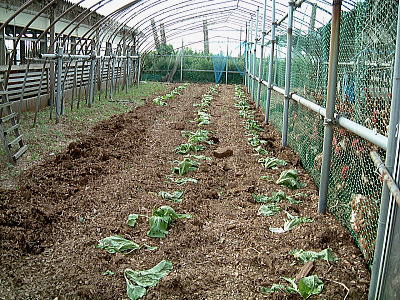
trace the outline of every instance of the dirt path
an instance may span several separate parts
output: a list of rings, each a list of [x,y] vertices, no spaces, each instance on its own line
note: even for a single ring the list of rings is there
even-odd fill
[[[302,205],[289,205],[286,210],[315,219],[314,223],[305,224],[286,234],[273,234],[268,230],[269,226],[280,227],[283,223],[283,213],[273,217],[264,217],[256,215],[260,205],[253,202],[252,193],[265,194],[281,189],[290,194],[294,193],[267,181],[258,180],[262,174],[278,178],[280,170],[266,172],[257,162],[258,158],[247,142],[237,109],[233,106],[234,86],[222,86],[211,106],[211,125],[205,126],[219,143],[208,147],[202,154],[210,156],[217,147],[227,147],[233,150],[233,156],[201,163],[199,170],[189,175],[199,180],[198,184],[177,185],[167,180],[174,161],[183,157],[173,152],[176,146],[187,141],[181,134],[181,130],[197,130],[197,125],[191,121],[196,115],[193,103],[198,103],[211,85],[192,85],[166,107],[157,107],[150,103],[134,111],[104,122],[95,128],[93,133],[79,143],[74,143],[61,155],[32,169],[20,179],[26,184],[16,193],[0,192],[1,259],[0,276],[0,299],[55,299],[126,299],[123,271],[126,268],[146,270],[166,258],[174,264],[174,271],[148,292],[147,299],[298,299],[284,294],[264,296],[259,291],[259,287],[279,283],[282,276],[295,277],[302,266],[288,252],[293,249],[322,250],[330,246],[341,260],[330,266],[323,262],[316,262],[313,272],[324,279],[325,289],[322,296],[328,299],[343,299],[347,291],[335,281],[343,283],[350,289],[350,299],[366,299],[369,278],[360,253],[347,234],[331,216],[316,216],[317,192],[309,176],[302,172],[302,180],[308,184],[303,191],[309,196]],[[162,205],[170,205],[179,213],[192,213],[193,219],[176,221],[166,239],[153,239],[146,236],[148,228],[147,218],[142,217],[134,229],[126,225],[127,215],[133,213],[151,215],[151,211]],[[116,234],[122,235],[142,245],[146,243],[159,248],[155,251],[141,249],[128,255],[110,254],[94,247],[99,239]],[[300,168],[298,158],[289,150],[279,148],[279,136],[268,127],[263,135],[269,142],[269,151],[277,157],[287,160],[289,164],[286,168]],[[179,189],[185,190],[183,203],[172,203],[157,197],[159,191],[172,191]],[[115,272],[113,276],[101,275],[108,270]]]

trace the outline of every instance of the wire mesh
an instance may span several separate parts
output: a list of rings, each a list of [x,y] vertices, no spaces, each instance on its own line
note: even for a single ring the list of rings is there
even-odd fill
[[[381,1],[372,0],[368,1],[356,1],[353,7],[342,12],[338,80],[335,112],[381,134],[387,136],[387,129],[389,122],[392,80],[396,34],[398,1],[390,0]],[[375,146],[363,139],[350,133],[343,128],[337,127],[334,132],[328,203],[328,209],[351,233],[369,265],[372,264],[376,235],[382,183],[369,154],[371,150],[377,150]],[[324,107],[326,99],[331,19],[327,17],[319,19],[319,24],[312,18],[327,12],[316,5],[306,3],[298,10],[309,11],[302,14],[296,11],[293,33],[293,52],[291,82],[291,91]],[[319,185],[322,156],[324,127],[322,117],[293,101],[290,105],[289,145],[300,155],[304,168],[311,174],[316,184]],[[275,54],[273,81],[274,85],[281,88],[285,88],[286,32],[282,25],[277,32],[277,42]],[[270,123],[282,131],[283,95],[272,92],[270,112]],[[384,150],[380,150],[381,156],[385,156]],[[269,78],[266,71],[263,78]],[[263,103],[265,103],[265,93],[263,93]]]

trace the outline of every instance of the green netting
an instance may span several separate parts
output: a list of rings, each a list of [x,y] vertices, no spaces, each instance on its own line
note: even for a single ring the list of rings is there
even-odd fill
[[[389,119],[392,80],[396,34],[398,1],[390,0],[381,1],[371,0],[358,2],[352,10],[343,12],[341,22],[341,29],[336,106],[336,112],[383,135],[387,135]],[[329,211],[349,230],[363,254],[368,264],[372,263],[376,234],[382,183],[369,156],[370,151],[377,148],[365,140],[350,133],[339,127],[334,130],[332,163],[331,167],[328,206]],[[294,13],[301,19],[295,19],[293,33],[293,50],[291,84],[291,91],[296,93],[320,105],[325,107],[329,55],[330,25],[329,19],[324,26],[306,27],[301,24],[311,24],[310,16]],[[319,186],[322,155],[323,132],[324,128],[322,118],[313,112],[292,101],[290,105],[288,143],[300,155],[303,165]],[[273,84],[283,89],[285,85],[286,32],[284,26],[278,30],[274,67]],[[271,100],[270,115],[270,123],[282,131],[283,95],[273,92]],[[267,80],[268,61],[266,59],[263,78]],[[265,102],[265,90],[262,94],[262,101]],[[385,154],[381,149],[380,153],[384,158]]]

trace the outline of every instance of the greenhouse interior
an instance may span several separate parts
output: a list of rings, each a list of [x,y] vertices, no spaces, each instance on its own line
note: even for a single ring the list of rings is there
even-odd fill
[[[0,245],[0,299],[400,299],[400,252],[394,246],[400,244],[400,220],[398,216],[400,169],[400,6],[397,0],[76,0],[0,0]]]

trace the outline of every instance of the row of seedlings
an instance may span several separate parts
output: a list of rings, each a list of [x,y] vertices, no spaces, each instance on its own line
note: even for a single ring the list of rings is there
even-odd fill
[[[197,118],[191,122],[197,123],[198,129],[195,131],[182,131],[182,137],[187,138],[187,142],[179,145],[175,148],[175,153],[183,155],[183,160],[174,161],[175,167],[172,168],[173,176],[168,176],[168,179],[172,182],[181,185],[187,183],[197,183],[196,179],[189,177],[185,177],[189,172],[197,170],[200,165],[200,161],[212,160],[211,158],[203,155],[199,155],[199,152],[204,151],[207,145],[213,144],[213,142],[210,138],[210,132],[203,128],[211,123],[211,116],[209,113],[209,108],[214,96],[218,94],[219,85],[215,86],[211,86],[208,92],[202,96],[201,102],[193,104],[194,107],[198,107]],[[162,197],[165,199],[173,199],[173,196],[178,199],[182,197],[185,191],[179,190],[172,193],[160,192]]]
[[[172,270],[173,266],[171,262],[167,260],[163,260],[152,268],[147,270],[140,270],[124,269],[124,277],[126,282],[127,296],[133,300],[139,299],[145,296],[149,287],[155,287],[161,279],[169,274]],[[168,233],[168,227],[177,219],[191,218],[191,216],[186,214],[177,214],[174,209],[168,206],[162,206],[153,210],[151,216],[136,214],[129,214],[127,221],[127,225],[131,227],[135,227],[140,216],[148,218],[149,226],[148,236],[154,238],[164,238]],[[104,250],[112,254],[119,253],[124,254],[128,254],[145,247],[148,251],[154,251],[158,248],[146,244],[140,245],[119,235],[115,235],[103,239],[99,241],[96,247]],[[162,106],[169,105],[164,101],[172,99],[188,87],[187,83],[176,88],[171,92],[163,96],[159,96],[153,100],[153,104]],[[106,276],[111,276],[115,274],[112,270],[108,270],[102,274]],[[178,199],[180,195],[171,195],[173,199]],[[167,197],[163,193],[159,193],[163,197]]]
[[[153,104],[160,106],[166,106],[168,105],[167,100],[171,100],[175,98],[175,96],[180,95],[182,91],[186,89],[189,85],[189,83],[186,83],[177,87],[171,92],[165,95],[156,97],[157,98],[153,99]]]
[[[258,161],[266,170],[276,170],[287,165],[286,161],[272,156],[264,146],[267,142],[259,137],[264,128],[255,120],[255,115],[256,111],[252,109],[241,86],[235,86],[235,107],[239,109],[239,114],[244,120],[245,135],[249,143],[253,148],[259,158]],[[281,277],[288,284],[274,284],[269,288],[264,286],[260,289],[263,294],[271,294],[277,292],[284,292],[290,294],[297,294],[306,299],[314,295],[318,295],[323,291],[324,285],[323,281],[316,275],[312,275],[300,278],[295,278]],[[281,205],[283,201],[293,205],[300,205],[302,201],[307,195],[301,193],[297,193],[293,195],[287,195],[284,191],[280,190],[275,192],[272,192],[270,196],[261,194],[253,194],[252,196],[256,203],[262,203],[258,210],[258,215],[269,217],[279,214],[282,210]],[[325,260],[328,264],[338,260],[336,256],[331,249],[327,248],[319,252],[295,249],[289,252],[304,264],[304,269],[310,268],[315,260],[320,259]],[[282,170],[282,172],[276,182],[272,176],[261,176],[259,180],[275,181],[277,185],[285,186],[294,191],[305,186],[300,180],[299,172],[295,169]],[[294,229],[302,224],[314,222],[311,218],[292,215],[288,211],[284,211],[286,217],[282,227],[270,227],[269,231],[276,234],[282,234]]]

